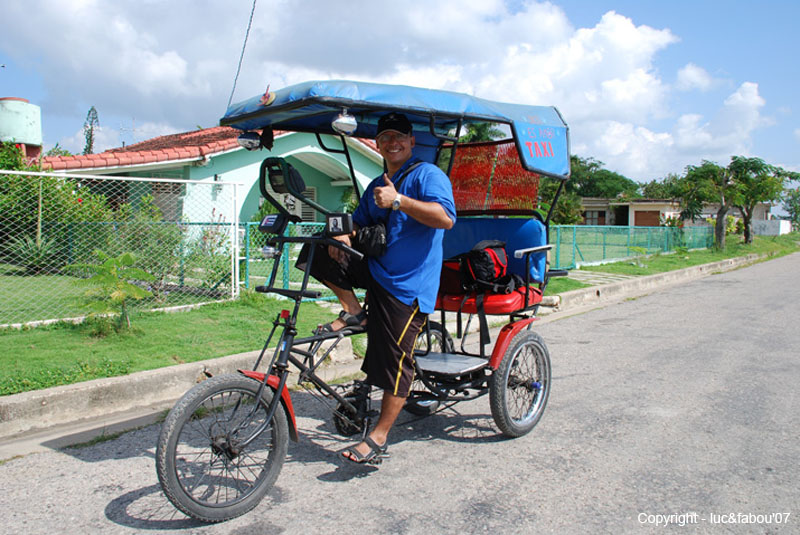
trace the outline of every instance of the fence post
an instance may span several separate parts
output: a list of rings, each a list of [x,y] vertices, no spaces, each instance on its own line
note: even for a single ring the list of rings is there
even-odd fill
[[[573,229],[572,244],[572,265],[575,266],[577,262],[577,245],[576,241],[577,233],[577,226],[573,224],[572,231]]]
[[[603,253],[602,256],[602,260],[605,260],[607,256],[607,234],[608,229],[604,226],[602,232],[602,237],[603,245],[602,249]]]
[[[290,250],[289,243],[283,243],[283,251],[281,255],[282,268],[283,274],[282,273],[283,285],[283,289],[289,289],[289,256]],[[297,224],[292,223],[287,230],[290,236],[296,236]]]
[[[238,238],[239,222],[239,214],[237,206],[237,193],[238,185],[233,183],[233,192],[231,202],[233,218],[231,229],[231,238],[233,242],[231,264],[231,299],[236,299],[239,294],[239,242]]]
[[[245,223],[244,253],[245,271],[245,288],[250,289],[249,280],[250,244],[250,223]]]
[[[561,232],[561,226],[556,226],[556,247],[555,262],[556,268],[561,269],[560,254]]]
[[[627,241],[626,248],[626,255],[630,255],[631,254],[630,249],[631,245],[632,233],[632,227],[629,226],[628,229]]]

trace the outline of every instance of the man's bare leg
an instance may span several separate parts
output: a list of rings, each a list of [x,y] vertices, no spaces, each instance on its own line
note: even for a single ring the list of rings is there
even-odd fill
[[[354,292],[351,290],[341,288],[326,281],[322,281],[326,286],[331,289],[338,299],[344,311],[350,314],[356,315],[362,312],[362,306]],[[344,321],[338,318],[331,323],[332,330],[336,331],[342,329],[345,325]]]
[[[403,408],[405,404],[406,398],[394,395],[384,390],[380,415],[377,423],[373,430],[368,435],[373,441],[379,445],[385,445],[388,438],[388,434]],[[365,442],[361,442],[353,448],[363,456],[368,454],[370,450],[370,446]],[[350,460],[357,460],[351,456]],[[350,455],[348,452],[344,455]]]

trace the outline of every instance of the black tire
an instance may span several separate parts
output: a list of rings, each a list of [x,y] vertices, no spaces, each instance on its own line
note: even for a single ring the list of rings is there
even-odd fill
[[[249,438],[265,421],[268,408],[273,396],[273,389],[266,387],[255,411],[259,382],[237,374],[215,376],[195,386],[178,401],[163,423],[156,451],[156,468],[162,490],[175,507],[187,515],[204,522],[218,522],[237,517],[253,509],[271,488],[280,473],[288,448],[288,424],[285,410],[280,405],[269,425],[241,451],[236,451],[237,444]]]
[[[444,329],[440,323],[431,320],[430,324],[431,346],[430,352],[450,353],[454,353],[454,342],[451,335]],[[415,349],[424,351],[428,348],[427,339],[427,335],[424,327],[418,336],[416,343]]]
[[[522,331],[515,336],[504,355],[497,369],[490,378],[490,405],[492,415],[497,426],[504,435],[514,438],[524,435],[531,431],[539,421],[545,409],[550,392],[551,372],[549,352],[542,338],[532,331]]]
[[[406,411],[417,416],[426,416],[432,414],[438,410],[441,402],[435,399],[431,399],[431,392],[427,389],[422,381],[417,377],[412,384],[411,391],[404,407]],[[454,343],[450,334],[437,322],[430,321],[430,339],[431,345],[430,352],[449,353],[454,353]],[[418,337],[415,349],[425,351],[428,346],[427,334],[424,329]]]

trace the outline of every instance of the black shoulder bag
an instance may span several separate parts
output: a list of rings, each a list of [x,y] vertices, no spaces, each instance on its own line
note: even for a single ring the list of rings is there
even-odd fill
[[[387,247],[386,226],[386,222],[382,221],[369,226],[359,228],[355,235],[353,247],[365,255],[372,257],[378,257],[384,255]],[[399,189],[402,182],[409,173],[423,162],[418,162],[411,165],[403,174],[395,184],[395,189]]]

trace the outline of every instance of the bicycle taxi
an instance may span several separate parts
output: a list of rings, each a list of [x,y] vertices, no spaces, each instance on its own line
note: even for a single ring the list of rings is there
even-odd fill
[[[392,110],[403,113],[412,121],[416,157],[445,167],[452,183],[458,218],[454,227],[444,233],[444,259],[458,259],[484,239],[504,242],[508,272],[516,283],[499,293],[452,283],[459,271],[449,272],[446,260],[436,308],[417,344],[414,385],[405,410],[420,415],[434,414],[441,406],[489,394],[490,411],[501,434],[515,438],[531,432],[546,408],[551,382],[549,350],[532,326],[550,277],[567,274],[547,267],[549,220],[570,169],[568,128],[556,108],[500,103],[452,92],[404,86],[342,81],[300,83],[231,106],[219,123],[243,130],[239,143],[251,150],[271,149],[274,130],[315,133],[321,149],[345,156],[355,191],[360,192],[345,136],[374,139],[378,118]],[[340,435],[367,435],[373,415],[369,386],[357,381],[347,385],[328,385],[316,372],[341,340],[366,329],[360,325],[301,337],[296,328],[301,301],[320,297],[320,292],[310,289],[308,269],[298,289],[275,288],[279,262],[276,258],[269,281],[255,290],[280,296],[295,304],[277,315],[253,369],[211,378],[195,386],[179,400],[164,422],[157,446],[157,475],[167,497],[183,513],[205,522],[218,522],[239,516],[254,508],[277,480],[291,439],[297,441],[299,435],[287,379],[296,370],[298,383],[311,385],[332,408],[333,423]],[[350,214],[335,213],[303,195],[306,186],[299,171],[286,159],[267,156],[260,165],[259,184],[262,195],[278,212],[265,218],[259,227],[279,255],[286,243],[334,245],[360,258],[361,253],[332,238],[353,231]],[[300,221],[280,203],[277,195],[288,194],[325,215],[326,229],[320,236],[288,236],[288,224]],[[504,140],[459,144],[458,135],[471,124],[490,123],[508,135]],[[561,181],[546,215],[536,208],[540,175]],[[492,341],[487,317],[508,317]],[[455,317],[457,348],[448,327]],[[479,322],[478,332],[468,335],[472,320]],[[469,319],[462,330],[462,315]]]

